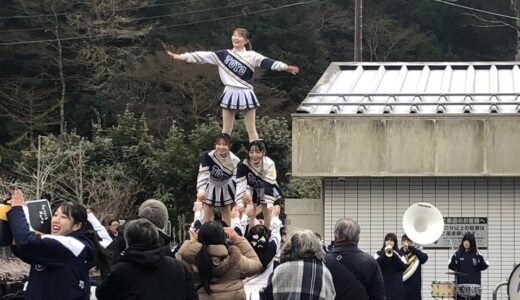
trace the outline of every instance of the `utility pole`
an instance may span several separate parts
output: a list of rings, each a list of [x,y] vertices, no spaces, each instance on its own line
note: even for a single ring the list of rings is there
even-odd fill
[[[40,187],[41,183],[41,175],[42,177],[41,170],[41,142],[42,136],[40,135],[38,135],[38,140],[37,138],[38,143],[37,158],[37,165],[36,192],[36,200],[41,199],[41,191]]]
[[[357,62],[362,62],[362,0],[355,0],[355,30],[354,51],[354,61]]]

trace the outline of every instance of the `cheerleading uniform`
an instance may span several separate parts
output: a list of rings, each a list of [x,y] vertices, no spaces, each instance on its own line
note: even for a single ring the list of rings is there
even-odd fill
[[[220,78],[225,87],[223,92],[220,97],[220,107],[232,110],[243,110],[260,107],[260,105],[256,96],[253,90],[253,76],[255,67],[259,67],[276,71],[285,71],[289,65],[282,62],[273,60],[253,51],[243,50],[241,51],[225,50],[214,51],[201,51],[185,53],[180,55],[181,59],[189,63],[208,64],[218,65]]]
[[[274,161],[265,156],[262,161],[258,166],[253,165],[247,158],[238,164],[237,177],[236,181],[237,187],[235,199],[236,204],[239,205],[244,206],[244,202],[243,197],[246,192],[252,195],[253,203],[260,205],[267,205],[268,209],[272,207],[274,202],[282,197],[281,191],[276,181],[276,170]]]
[[[199,172],[197,180],[197,192],[205,191],[207,194],[207,198],[202,202],[215,207],[221,207],[229,205],[234,202],[236,185],[235,181],[235,177],[237,170],[237,166],[240,160],[237,156],[230,152],[226,158],[222,158],[218,156],[215,150],[211,150],[204,155],[202,162],[199,167]]]

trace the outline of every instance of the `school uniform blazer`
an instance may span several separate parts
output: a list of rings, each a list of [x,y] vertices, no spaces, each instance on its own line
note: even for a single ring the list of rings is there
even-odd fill
[[[7,215],[9,223],[16,245],[12,247],[13,253],[31,266],[26,293],[26,299],[30,300],[37,299],[45,300],[50,299],[89,299],[90,291],[89,269],[94,266],[95,251],[93,243],[81,232],[74,232],[66,236],[37,235],[29,229],[29,225],[25,217],[22,207],[13,207]]]

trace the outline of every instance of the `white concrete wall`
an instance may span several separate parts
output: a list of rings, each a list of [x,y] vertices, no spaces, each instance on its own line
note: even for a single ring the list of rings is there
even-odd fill
[[[442,178],[428,177],[408,177],[378,178],[354,177],[340,180],[336,178],[328,178],[323,180],[325,240],[330,241],[333,237],[334,225],[337,219],[348,216],[358,220],[361,227],[360,249],[373,254],[382,246],[384,235],[389,232],[395,232],[399,238],[404,233],[402,227],[402,217],[406,209],[415,202],[428,202],[436,206],[445,217],[488,217],[488,234],[489,248],[481,251],[486,259],[490,261],[490,268],[482,273],[483,299],[491,299],[493,290],[500,282],[507,281],[515,263],[520,263],[520,177],[509,178],[457,177]],[[452,254],[452,250],[425,250],[429,256],[429,260],[423,267],[423,299],[431,299],[431,281],[444,281],[453,280],[452,276],[446,275],[448,262]],[[507,288],[501,288],[498,299],[507,299]],[[453,246],[458,247],[459,241]]]

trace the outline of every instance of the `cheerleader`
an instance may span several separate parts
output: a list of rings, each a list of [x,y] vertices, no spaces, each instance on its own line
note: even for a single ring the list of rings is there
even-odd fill
[[[256,96],[253,90],[253,75],[255,67],[259,67],[276,71],[284,71],[296,75],[299,71],[298,67],[288,65],[282,62],[273,60],[262,55],[252,50],[249,32],[246,29],[238,28],[233,31],[232,40],[233,49],[229,50],[209,51],[200,51],[181,54],[173,53],[167,50],[167,54],[175,60],[181,60],[191,63],[196,63],[201,64],[206,63],[218,65],[220,78],[225,87],[223,92],[220,97],[220,106],[223,110],[223,133],[231,134],[234,125],[235,115],[237,111],[242,111],[247,132],[250,142],[259,139],[255,124],[256,110],[260,105]]]
[[[266,156],[265,144],[261,141],[252,141],[249,147],[248,158],[242,161],[238,164],[237,177],[237,187],[235,200],[238,207],[244,208],[244,202],[248,204],[252,202],[256,211],[256,206],[261,205],[264,218],[264,224],[268,229],[270,225],[270,210],[274,202],[282,197],[281,191],[276,181],[276,171],[275,164],[270,158]]]
[[[219,207],[222,215],[222,219],[226,224],[230,224],[231,220],[230,211],[230,205],[234,203],[235,193],[235,179],[239,158],[230,151],[231,141],[230,136],[224,132],[216,136],[215,145],[215,149],[210,151],[205,154],[199,167],[199,172],[197,180],[197,200],[203,202],[203,221],[207,222],[213,219],[213,207]]]

